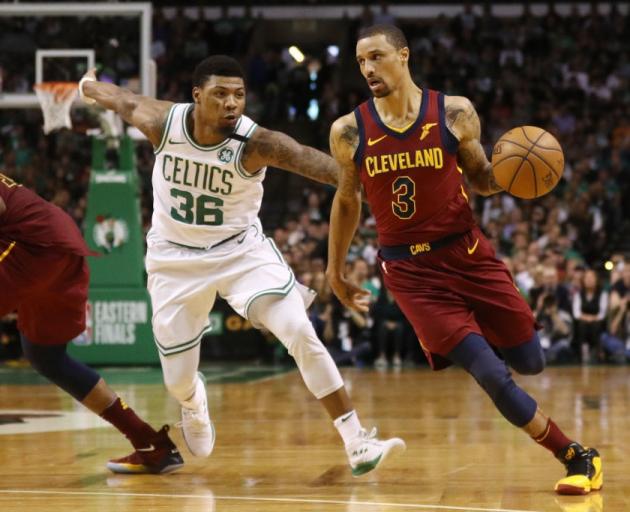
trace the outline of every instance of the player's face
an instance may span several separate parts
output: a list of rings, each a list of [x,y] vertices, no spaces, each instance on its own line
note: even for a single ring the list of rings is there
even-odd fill
[[[202,87],[193,87],[193,99],[200,108],[203,121],[222,133],[229,134],[233,132],[239,119],[243,113],[245,106],[245,99],[246,95],[244,82],[242,78],[211,75]]]
[[[399,82],[408,64],[409,51],[407,47],[398,50],[388,42],[385,35],[379,34],[358,40],[356,50],[356,57],[361,71],[373,95],[378,98],[388,96]]]

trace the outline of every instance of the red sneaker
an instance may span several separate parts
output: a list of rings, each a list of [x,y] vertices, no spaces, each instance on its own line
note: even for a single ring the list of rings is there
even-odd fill
[[[168,435],[169,427],[165,424],[150,441],[149,445],[143,448],[139,448],[131,454],[122,458],[111,460],[107,463],[107,468],[115,473],[126,474],[159,474],[172,472],[180,468],[184,465],[183,459],[177,448]]]

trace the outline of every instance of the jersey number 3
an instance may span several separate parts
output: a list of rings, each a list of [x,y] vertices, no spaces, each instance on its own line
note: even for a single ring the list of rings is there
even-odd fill
[[[172,188],[170,191],[170,195],[179,201],[178,208],[172,207],[170,213],[172,218],[178,221],[188,224],[217,226],[223,224],[223,211],[217,207],[223,206],[224,202],[221,198],[205,195],[201,195],[196,198],[188,191]]]
[[[398,217],[402,219],[410,219],[414,215],[416,210],[415,193],[415,183],[410,177],[404,176],[402,177],[398,177],[392,184],[392,190],[395,200],[392,201],[392,212]]]

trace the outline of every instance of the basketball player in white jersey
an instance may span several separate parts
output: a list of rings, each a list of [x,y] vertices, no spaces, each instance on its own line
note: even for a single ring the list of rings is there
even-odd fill
[[[331,156],[301,144],[285,134],[265,129],[243,114],[246,94],[242,69],[236,60],[226,56],[212,56],[201,62],[193,73],[192,104],[177,104],[137,95],[111,84],[97,81],[93,69],[82,78],[79,89],[84,100],[115,111],[127,122],[142,131],[154,146],[156,155],[152,178],[154,198],[152,227],[147,237],[147,258],[148,285],[153,307],[153,329],[167,389],[181,403],[184,438],[193,456],[208,457],[213,449],[216,434],[208,412],[205,385],[198,373],[201,336],[208,327],[208,315],[218,294],[255,326],[267,328],[284,344],[295,360],[307,387],[326,409],[343,439],[353,474],[358,476],[374,469],[391,453],[405,449],[402,439],[378,440],[375,428],[370,432],[362,428],[335,364],[316,334],[305,311],[310,301],[272,240],[264,235],[258,215],[263,195],[263,181],[267,164],[325,183],[337,185],[338,168]]]

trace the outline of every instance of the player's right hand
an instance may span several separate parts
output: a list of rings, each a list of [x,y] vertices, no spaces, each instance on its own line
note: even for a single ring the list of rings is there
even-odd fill
[[[333,279],[329,278],[329,282],[334,293],[343,305],[358,312],[365,313],[369,311],[369,302],[370,292],[353,284],[344,277],[340,277]]]

